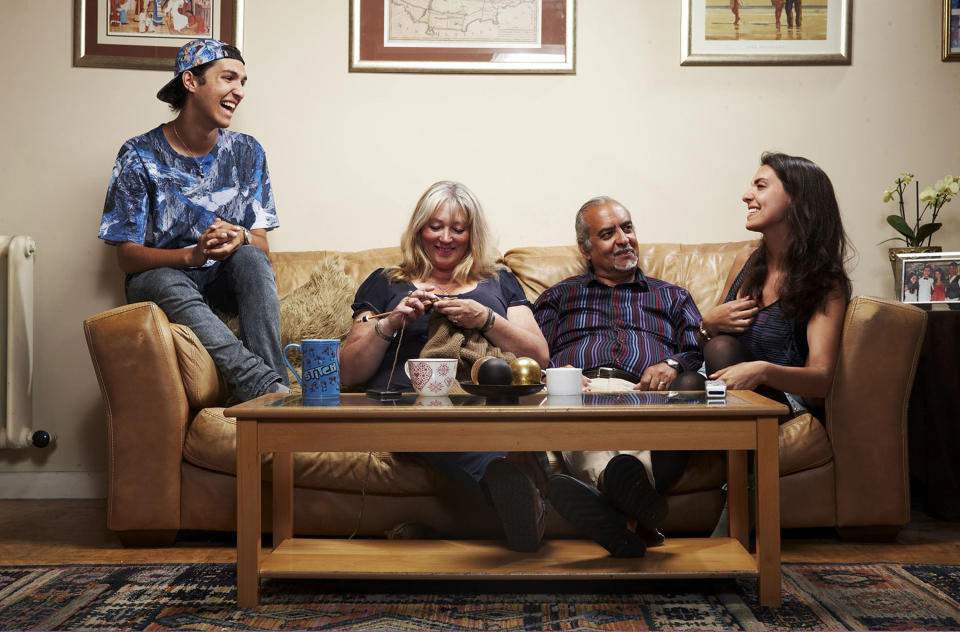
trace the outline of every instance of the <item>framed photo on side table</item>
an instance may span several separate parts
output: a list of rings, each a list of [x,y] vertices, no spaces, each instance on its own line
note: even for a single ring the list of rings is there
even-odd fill
[[[544,73],[575,74],[575,0],[513,0],[509,2],[475,2],[471,0],[350,0],[349,71],[355,72],[492,73]]]
[[[74,66],[172,70],[176,54],[181,46],[191,40],[201,38],[215,38],[242,49],[243,0],[75,0],[75,31]]]
[[[945,303],[952,309],[960,309],[960,252],[939,252],[941,253],[899,254],[902,273],[902,282],[899,297],[901,301],[906,303],[933,304]]]
[[[682,0],[681,65],[775,65],[850,64],[851,0],[819,0],[815,4],[798,0]]]
[[[943,44],[942,61],[960,61],[960,0],[943,0],[943,29],[942,40]]]

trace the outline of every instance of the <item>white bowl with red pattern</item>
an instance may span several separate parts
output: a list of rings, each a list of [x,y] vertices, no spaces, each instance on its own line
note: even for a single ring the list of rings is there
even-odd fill
[[[420,358],[408,360],[404,367],[405,373],[409,377],[416,392],[422,396],[439,397],[447,395],[456,379],[458,360],[446,358]]]

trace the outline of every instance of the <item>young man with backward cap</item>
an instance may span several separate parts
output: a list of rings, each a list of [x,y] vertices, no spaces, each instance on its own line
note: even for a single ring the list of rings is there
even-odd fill
[[[281,350],[279,304],[266,233],[279,225],[264,151],[254,137],[227,130],[245,94],[246,70],[240,50],[213,39],[198,39],[185,44],[176,55],[174,77],[159,90],[157,98],[170,104],[176,118],[126,142],[119,151],[110,180],[98,237],[117,248],[118,264],[126,275],[126,295],[128,302],[154,301],[172,321],[190,327],[210,354],[231,391],[233,401],[245,401],[268,392],[289,392]],[[239,315],[240,339],[214,314],[211,308]]]

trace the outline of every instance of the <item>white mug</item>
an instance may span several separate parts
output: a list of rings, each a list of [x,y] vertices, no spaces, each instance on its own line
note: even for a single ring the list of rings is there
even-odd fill
[[[420,395],[437,397],[448,395],[452,385],[456,379],[456,375],[458,363],[457,359],[428,358],[408,359],[403,369],[410,379],[415,391]]]
[[[583,407],[583,394],[571,395],[552,395],[548,393],[547,397],[543,401],[542,405],[545,405],[549,407],[557,406],[558,407]]]
[[[547,391],[549,396],[579,396],[582,392],[583,387],[581,370],[574,367],[559,367],[555,368],[550,368],[545,370]]]

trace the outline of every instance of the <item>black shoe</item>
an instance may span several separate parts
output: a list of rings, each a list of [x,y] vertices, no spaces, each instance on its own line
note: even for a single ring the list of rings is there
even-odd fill
[[[627,516],[637,520],[638,530],[655,531],[667,516],[668,510],[666,499],[654,489],[649,480],[643,464],[634,456],[627,454],[619,454],[609,461],[603,473],[603,494],[614,506]]]
[[[594,488],[572,477],[563,474],[551,476],[548,485],[548,497],[555,510],[566,519],[584,535],[596,541],[615,557],[643,557],[646,547],[642,538],[628,529],[626,516],[619,511]]]
[[[532,481],[539,491],[542,497],[546,496],[548,479],[550,475],[550,466],[548,458],[545,452],[508,452],[504,458],[515,465]]]
[[[533,482],[514,464],[502,458],[493,461],[488,465],[482,482],[485,486],[499,518],[507,540],[512,549],[523,552],[535,552],[539,547],[544,531],[546,507],[544,501]]]
[[[665,542],[665,537],[663,533],[656,529],[652,530],[649,530],[638,527],[637,529],[637,533],[643,540],[647,548],[650,548],[660,546]]]

